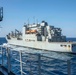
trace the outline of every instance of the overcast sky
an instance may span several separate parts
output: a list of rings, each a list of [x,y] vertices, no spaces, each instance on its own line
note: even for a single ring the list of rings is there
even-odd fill
[[[43,20],[47,21],[49,25],[54,25],[56,27],[60,27],[62,29],[62,33],[68,37],[76,37],[76,0],[0,0],[0,7],[3,7],[4,11],[3,17],[4,16],[2,23],[1,21],[0,24],[3,27],[1,28],[0,29],[0,37],[2,37],[6,36],[9,32],[15,30],[13,29],[17,29],[21,31],[24,24],[24,23],[28,23],[28,18],[29,20],[29,22],[32,23],[34,22],[34,18],[33,20],[34,16],[37,21],[38,18],[38,22],[41,22]]]

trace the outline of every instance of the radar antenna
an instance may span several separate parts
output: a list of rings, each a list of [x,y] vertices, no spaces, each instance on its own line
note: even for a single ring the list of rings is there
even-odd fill
[[[38,23],[38,19],[36,19],[37,25]]]
[[[34,19],[34,23],[32,24],[35,24],[35,16],[32,18]]]
[[[28,20],[27,19],[28,22],[28,26],[29,24],[29,17]]]

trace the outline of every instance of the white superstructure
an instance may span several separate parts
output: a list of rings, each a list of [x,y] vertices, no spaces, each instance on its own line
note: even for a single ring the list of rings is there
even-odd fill
[[[75,54],[76,50],[76,43],[74,42],[66,42],[66,36],[63,36],[61,32],[62,30],[59,28],[55,28],[54,26],[48,25],[48,23],[44,21],[41,22],[43,23],[37,24],[28,24],[23,26],[22,33],[20,31],[16,30],[14,31],[16,32],[9,33],[7,36],[8,45],[9,44],[15,45],[28,47],[40,49],[45,50],[55,51],[66,52],[74,52]]]

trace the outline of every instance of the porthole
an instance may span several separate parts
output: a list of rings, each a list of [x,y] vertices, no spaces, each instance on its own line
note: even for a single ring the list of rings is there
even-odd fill
[[[62,47],[64,45],[59,45]]]
[[[70,47],[70,45],[67,46]]]

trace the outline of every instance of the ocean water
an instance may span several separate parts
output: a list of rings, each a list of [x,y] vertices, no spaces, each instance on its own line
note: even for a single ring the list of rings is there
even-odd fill
[[[40,70],[41,74],[42,75],[67,75],[67,62],[65,61],[69,60],[69,61],[74,63],[70,63],[71,67],[71,75],[76,75],[76,62],[75,64],[76,60],[76,54],[62,53],[45,51],[32,49],[24,48],[20,47],[16,47],[12,49],[19,50],[24,50],[26,51],[22,53],[22,60],[27,64],[22,64],[23,66],[23,71],[27,73],[22,75],[31,75],[29,74],[34,75],[39,75],[38,72],[39,74],[39,69],[38,65],[39,63],[38,59],[39,53],[41,56],[41,61],[40,59],[41,64],[40,62],[41,68]],[[20,70],[20,65],[18,64],[21,64],[12,58],[15,58],[16,58],[20,60],[19,55],[20,54],[16,51],[12,51],[11,54],[11,59],[12,59],[11,62],[12,66],[11,70],[17,75],[19,75],[22,73],[18,70]],[[0,44],[6,43],[7,42],[5,38],[0,38]],[[4,65],[7,69],[7,64],[6,66],[7,60],[6,55],[4,55]],[[76,38],[67,38],[67,41],[76,41]],[[3,52],[6,53],[6,52],[7,51]],[[0,58],[1,60],[1,56]],[[31,68],[31,72],[30,70]],[[35,55],[32,55],[33,54]]]
[[[70,41],[76,41],[76,38],[68,38],[65,40]]]
[[[0,45],[4,44],[2,43],[7,43],[6,39],[3,37],[1,37],[0,40]]]

